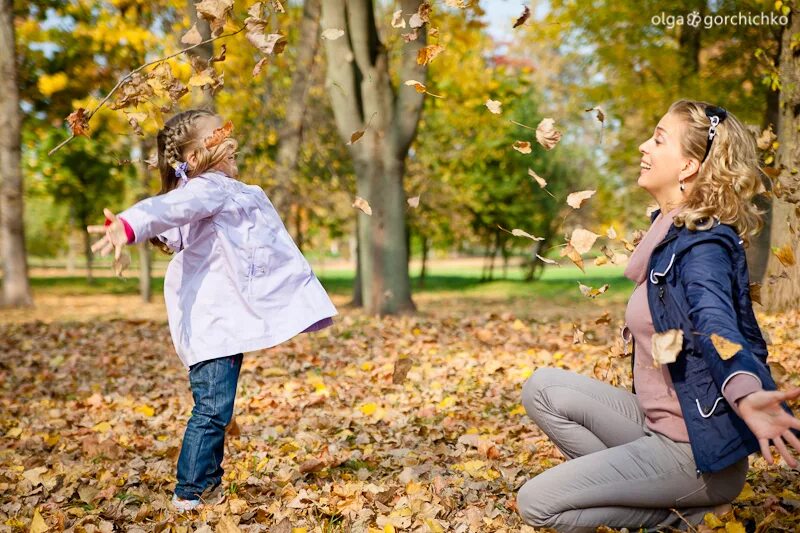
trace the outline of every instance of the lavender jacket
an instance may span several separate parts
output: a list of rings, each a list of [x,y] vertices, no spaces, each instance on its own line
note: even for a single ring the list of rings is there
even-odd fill
[[[276,210],[260,187],[243,183],[217,171],[209,171],[191,179],[168,193],[143,200],[119,214],[133,229],[135,244],[157,236],[176,252],[167,268],[164,285],[164,294],[172,340],[180,359],[187,368],[202,361],[275,346],[306,330],[328,322],[337,312],[322,286],[285,228]]]

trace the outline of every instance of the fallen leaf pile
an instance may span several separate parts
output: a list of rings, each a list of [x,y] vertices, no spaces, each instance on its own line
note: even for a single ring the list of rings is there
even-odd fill
[[[485,306],[474,305],[475,312],[439,310],[415,317],[372,318],[347,310],[331,329],[312,335],[302,335],[274,349],[246,354],[239,384],[234,419],[226,443],[224,485],[230,494],[224,504],[185,516],[175,515],[169,505],[182,433],[192,407],[187,374],[174,353],[166,324],[157,321],[33,322],[0,325],[0,411],[0,526],[13,531],[115,531],[366,531],[526,531],[515,510],[515,494],[525,480],[561,462],[561,455],[526,416],[519,402],[522,383],[538,367],[559,365],[627,388],[629,359],[620,356],[619,325],[608,313],[574,322],[487,312]],[[769,468],[756,456],[745,493],[735,507],[737,521],[770,520],[773,527],[792,529],[797,523],[800,487],[797,473],[784,468]],[[761,318],[771,338],[777,378],[797,382],[800,321],[796,313]]]

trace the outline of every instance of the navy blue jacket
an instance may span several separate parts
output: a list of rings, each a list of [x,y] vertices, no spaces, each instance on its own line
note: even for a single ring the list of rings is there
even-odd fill
[[[714,226],[708,230],[694,231],[672,225],[664,238],[653,250],[648,267],[647,297],[655,331],[662,332],[671,329],[683,330],[684,345],[678,359],[668,366],[686,424],[698,473],[720,471],[759,449],[758,441],[742,419],[736,414],[720,392],[733,375],[744,372],[759,378],[764,390],[775,390],[776,386],[767,364],[767,347],[753,312],[749,289],[749,277],[744,247],[735,229],[716,220]],[[729,359],[722,360],[710,339],[712,332],[741,345],[742,349]],[[651,217],[651,222],[659,215],[657,209]]]

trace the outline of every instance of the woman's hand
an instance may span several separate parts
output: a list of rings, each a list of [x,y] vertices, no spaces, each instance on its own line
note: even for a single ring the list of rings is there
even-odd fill
[[[771,440],[783,458],[790,467],[795,468],[798,462],[786,446],[787,441],[796,451],[800,452],[800,440],[792,433],[791,428],[800,430],[800,420],[791,415],[781,408],[781,402],[792,400],[800,397],[800,387],[789,391],[760,391],[749,394],[737,402],[737,407],[740,415],[757,438],[763,455],[768,464],[773,464],[773,457],[769,447]]]
[[[130,256],[122,252],[128,240],[124,225],[110,209],[104,208],[104,214],[111,222],[108,226],[102,225],[95,225],[87,226],[88,233],[104,234],[102,238],[91,246],[91,251],[96,254],[99,250],[99,255],[104,256],[114,249],[114,269],[117,276],[121,276],[123,270],[130,265]]]

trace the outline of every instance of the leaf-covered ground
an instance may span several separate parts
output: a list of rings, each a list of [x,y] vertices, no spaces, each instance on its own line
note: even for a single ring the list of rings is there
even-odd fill
[[[175,354],[163,319],[64,321],[17,320],[0,324],[0,530],[15,531],[277,531],[527,531],[514,510],[515,492],[526,479],[562,461],[560,454],[526,417],[519,403],[521,385],[537,366],[561,366],[627,386],[627,359],[615,357],[621,307],[612,304],[607,315],[595,300],[561,311],[568,318],[545,312],[546,301],[508,307],[501,302],[453,300],[441,297],[424,302],[417,316],[377,319],[344,308],[334,327],[322,333],[301,336],[275,349],[246,354],[236,401],[236,424],[229,428],[224,485],[230,494],[224,505],[184,516],[174,514],[169,505],[182,433],[192,405],[187,374]],[[749,482],[731,514],[708,524],[721,530],[796,530],[800,525],[800,478],[785,466],[769,467],[754,455]],[[798,383],[800,336],[798,315],[758,316],[772,342],[771,351],[783,381]]]

